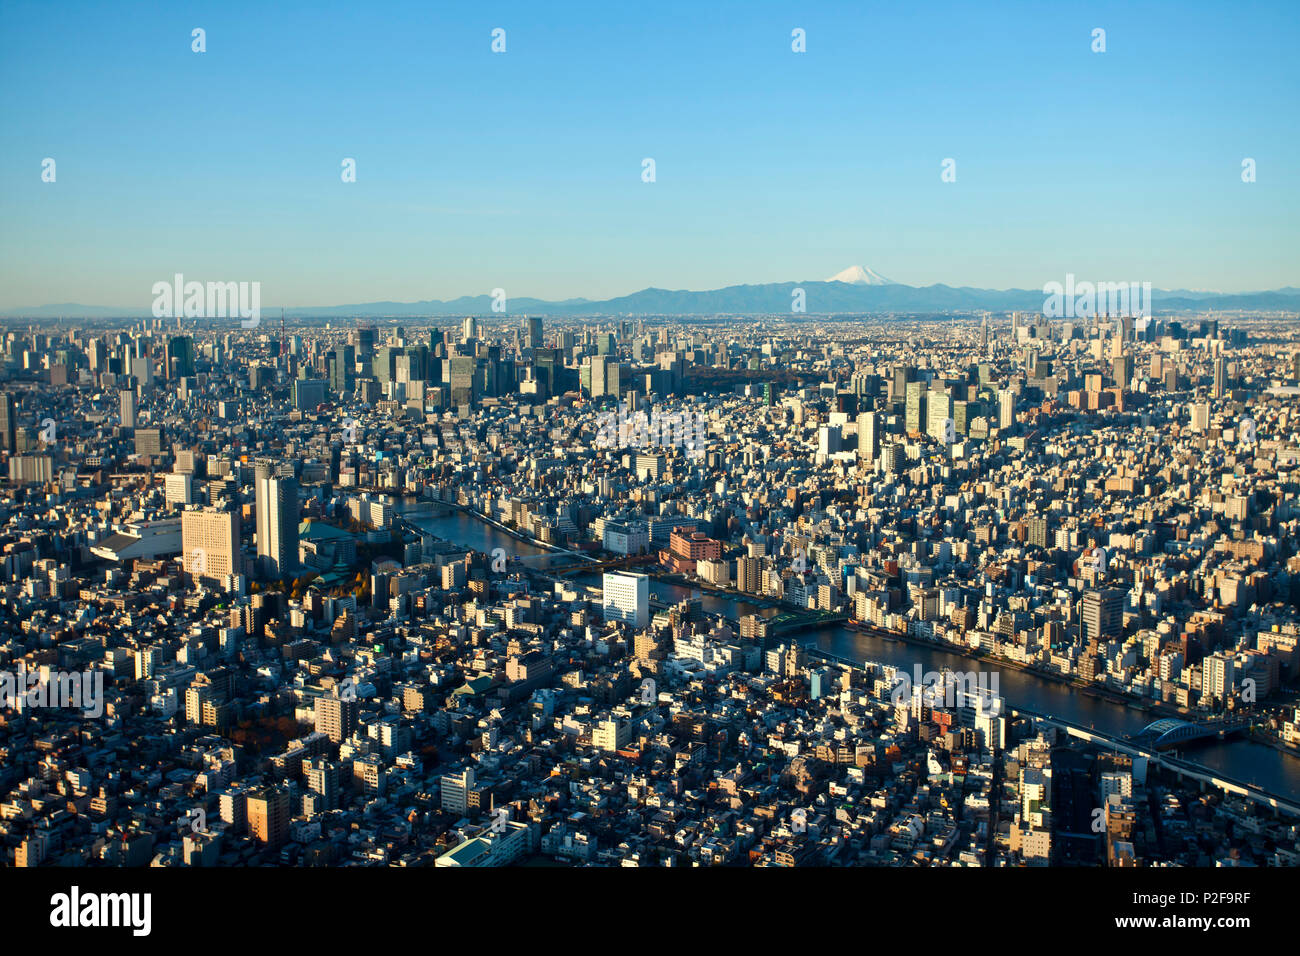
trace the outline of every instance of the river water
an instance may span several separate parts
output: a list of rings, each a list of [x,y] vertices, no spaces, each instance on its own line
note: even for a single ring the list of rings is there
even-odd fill
[[[1108,701],[1090,697],[1076,689],[1012,668],[997,670],[998,688],[1008,704],[1051,715],[1113,735],[1133,735],[1158,716]],[[1239,737],[1230,741],[1198,743],[1180,754],[1212,770],[1282,796],[1300,799],[1300,758]],[[979,662],[938,649],[881,638],[837,625],[807,631],[800,640],[840,658],[894,665],[911,673],[918,664],[923,673],[948,668],[959,672],[991,666],[989,661]],[[470,515],[456,511],[447,517],[427,518],[412,514],[408,520],[438,537],[487,554],[500,547],[509,555],[543,554],[544,549],[524,543]],[[735,598],[703,592],[651,578],[651,593],[669,605],[697,594],[705,611],[735,619],[750,613],[769,616],[779,613],[778,608],[762,608]],[[600,587],[600,575],[570,575],[571,580]]]

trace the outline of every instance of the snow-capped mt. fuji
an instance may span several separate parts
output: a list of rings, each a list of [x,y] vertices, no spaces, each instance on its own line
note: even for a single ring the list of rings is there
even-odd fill
[[[857,265],[848,268],[827,279],[828,282],[840,282],[857,285],[895,285],[896,283],[870,269]]]

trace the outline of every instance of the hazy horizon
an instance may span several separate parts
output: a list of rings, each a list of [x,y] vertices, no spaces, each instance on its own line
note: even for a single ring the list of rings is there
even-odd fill
[[[683,291],[820,279],[859,263],[906,285],[1032,290],[1067,274],[1229,294],[1299,286],[1300,140],[1294,106],[1300,94],[1293,58],[1300,26],[1293,4],[1263,3],[1246,15],[1205,3],[980,10],[952,2],[905,10],[659,5],[650,13],[581,3],[550,11],[508,2],[485,12],[401,3],[381,10],[355,6],[178,8],[146,3],[127,11],[18,2],[0,9],[4,150],[0,155],[0,312],[66,302],[123,309],[148,302],[150,286],[179,272],[202,281],[260,281],[266,308],[456,299],[504,287],[511,297],[611,299],[649,287]],[[1105,29],[1106,52],[1093,52],[1094,29]],[[805,31],[806,52],[792,50],[793,30]],[[44,160],[55,160],[56,180],[42,181]],[[504,30],[505,53],[491,50],[496,28]],[[193,29],[204,31],[204,52],[193,52]],[[355,182],[343,182],[342,166],[355,160]],[[654,182],[643,181],[644,159],[654,159]],[[1254,161],[1255,182],[1242,181],[1245,160]]]

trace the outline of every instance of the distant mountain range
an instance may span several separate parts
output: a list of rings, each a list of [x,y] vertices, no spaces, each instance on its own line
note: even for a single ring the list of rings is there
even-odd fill
[[[935,313],[981,311],[1042,311],[1045,295],[1039,290],[1001,290],[937,285],[914,287],[894,282],[862,266],[852,266],[827,280],[740,285],[705,291],[648,289],[606,300],[571,299],[552,301],[527,297],[507,298],[508,315],[725,315],[790,314],[794,289],[803,289],[806,313]],[[1153,308],[1159,312],[1200,311],[1300,311],[1300,288],[1290,286],[1276,290],[1229,294],[1207,291],[1152,289]],[[340,305],[285,308],[286,315],[299,319],[309,317],[395,317],[493,315],[491,295],[403,303],[387,301]],[[89,318],[140,317],[152,314],[148,304],[133,309],[64,303],[5,311],[4,318]],[[279,312],[279,307],[263,306],[264,317]]]

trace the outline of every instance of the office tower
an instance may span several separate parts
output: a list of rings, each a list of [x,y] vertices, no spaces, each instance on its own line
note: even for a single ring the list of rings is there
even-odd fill
[[[292,384],[292,399],[294,408],[303,411],[315,411],[317,407],[326,401],[326,391],[327,383],[320,379],[304,379],[300,378],[294,380]]]
[[[364,362],[373,357],[378,338],[375,326],[363,326],[356,329],[356,352],[357,358]]]
[[[649,579],[647,575],[622,572],[606,572],[603,577],[603,607],[605,619],[624,622],[636,628],[646,627],[649,622]]]
[[[541,317],[530,316],[525,318],[523,322],[523,329],[524,337],[523,344],[525,348],[541,348],[543,344],[543,329]]]
[[[161,429],[156,428],[136,429],[134,436],[135,454],[144,457],[161,457],[163,450],[163,434]]]
[[[952,396],[945,390],[938,390],[932,389],[927,395],[927,426],[926,430],[930,437],[938,441],[943,441],[945,437],[946,421],[952,417]]]
[[[893,369],[893,373],[889,383],[888,400],[890,404],[896,405],[901,403],[906,399],[907,387],[914,375],[913,370],[907,366],[898,366]]]
[[[1009,429],[1015,425],[1015,408],[1016,400],[1015,393],[1010,389],[1002,389],[998,391],[999,407],[999,429]]]
[[[425,380],[424,366],[427,355],[427,349],[420,347],[415,349],[399,351],[393,360],[392,381],[396,383],[409,383]]]
[[[327,735],[333,743],[339,743],[351,736],[356,729],[360,710],[360,701],[353,696],[341,697],[335,693],[317,698],[315,706],[315,729],[319,732]]]
[[[840,452],[842,448],[842,438],[840,425],[824,425],[819,427],[818,434],[819,445],[818,450],[819,459],[824,460],[833,454]]]
[[[109,352],[107,344],[101,339],[96,338],[91,341],[87,349],[88,361],[90,370],[96,374],[104,370],[107,366]]]
[[[131,360],[130,368],[132,376],[142,385],[147,387],[153,385],[153,370],[152,361],[148,355],[136,357]]]
[[[290,576],[298,565],[298,516],[299,510],[297,481],[293,478],[273,476],[271,464],[259,462],[256,467],[255,488],[255,507],[257,514],[257,549],[259,569],[264,576],[276,578]]]
[[[290,817],[289,791],[281,786],[272,786],[251,791],[247,800],[247,813],[249,832],[255,840],[268,846],[275,847],[283,843],[288,836]]]
[[[223,581],[227,576],[238,573],[239,557],[240,518],[237,512],[213,509],[187,510],[182,513],[182,549],[183,565],[186,572],[199,580]]]
[[[16,408],[12,393],[5,392],[0,394],[0,440],[3,440],[3,449],[11,454],[16,452]]]
[[[1223,398],[1226,388],[1226,359],[1222,354],[1215,358],[1214,367],[1213,398]]]
[[[1210,407],[1209,403],[1194,403],[1190,406],[1191,418],[1191,426],[1193,430],[1203,432],[1208,430],[1210,422]]]
[[[615,361],[606,363],[605,394],[618,399],[622,393],[623,367],[622,363]]]
[[[479,395],[478,387],[479,375],[475,356],[456,355],[444,360],[444,377],[450,388],[450,402],[453,407],[474,406]]]
[[[354,387],[356,358],[352,345],[338,345],[332,353],[329,360],[330,380],[331,390],[339,394],[352,391]]]
[[[1121,637],[1123,633],[1123,607],[1124,593],[1118,589],[1086,590],[1082,603],[1082,617],[1085,641],[1100,640],[1105,637]]]
[[[544,389],[543,398],[558,394],[559,378],[559,371],[563,366],[563,361],[558,349],[538,348],[534,349],[533,366],[537,381],[543,384]]]
[[[10,481],[16,484],[44,484],[53,480],[53,458],[49,455],[10,455],[9,460],[9,475]]]
[[[481,394],[495,397],[502,394],[502,384],[505,379],[505,365],[501,356],[501,348],[498,344],[485,347],[479,346],[477,359],[478,373],[482,378],[482,389]]]
[[[980,403],[961,400],[952,401],[951,417],[954,423],[954,431],[957,436],[964,436],[968,434],[971,423],[980,413],[981,409]]]
[[[192,474],[177,471],[164,475],[164,501],[169,505],[183,506],[193,504],[193,478]]]
[[[389,346],[383,346],[378,349],[374,356],[371,367],[371,374],[380,384],[381,388],[395,379],[396,359],[403,350]]]
[[[1121,355],[1112,358],[1112,372],[1115,384],[1120,387],[1127,389],[1131,380],[1133,372],[1133,358],[1128,355]]]
[[[165,350],[166,360],[165,377],[169,380],[195,375],[195,358],[193,338],[189,336],[175,336],[168,339]]]
[[[173,470],[178,473],[201,477],[206,473],[206,457],[202,452],[191,449],[181,449],[176,454],[176,460]]]
[[[878,431],[879,427],[879,418],[875,412],[862,412],[857,415],[858,443],[858,455],[860,460],[874,462],[879,453],[880,444]]]
[[[877,376],[865,370],[857,370],[852,376],[850,382],[850,389],[853,394],[864,400],[859,407],[869,406],[874,400],[874,396],[879,392],[879,380]]]
[[[609,367],[614,364],[609,355],[596,355],[591,358],[590,367],[590,381],[589,392],[593,398],[600,397],[610,394],[609,387]],[[612,393],[617,395],[616,391]]]
[[[927,423],[926,412],[926,406],[925,383],[919,381],[907,382],[906,389],[905,425],[908,435],[920,435]]]
[[[478,338],[479,334],[479,329],[477,319],[471,316],[464,319],[462,323],[462,334],[461,339],[462,343],[468,343]]]

